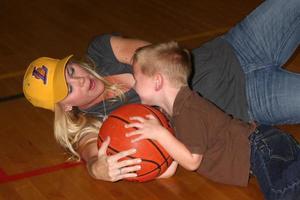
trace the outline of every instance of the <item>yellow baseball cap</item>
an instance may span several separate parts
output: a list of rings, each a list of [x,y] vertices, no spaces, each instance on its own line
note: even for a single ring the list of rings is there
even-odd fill
[[[71,55],[61,59],[55,59],[47,57],[41,57],[35,60],[30,64],[25,73],[23,83],[23,91],[26,98],[35,106],[51,110],[54,111],[54,105],[58,102],[64,99],[68,94],[68,89],[65,77],[65,69],[66,65],[69,60],[73,55]]]

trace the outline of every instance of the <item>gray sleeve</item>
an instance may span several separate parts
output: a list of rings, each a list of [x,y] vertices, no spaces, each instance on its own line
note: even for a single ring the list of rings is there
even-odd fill
[[[118,61],[113,52],[110,41],[111,37],[119,34],[103,34],[105,35],[101,35],[94,37],[88,45],[87,54],[94,62],[96,66],[96,72],[101,75],[104,76],[119,74],[126,73],[132,73],[132,70],[130,65],[125,64]]]

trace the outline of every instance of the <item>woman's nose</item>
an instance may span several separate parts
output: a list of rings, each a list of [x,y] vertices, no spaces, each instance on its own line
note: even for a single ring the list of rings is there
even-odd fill
[[[79,86],[83,86],[85,81],[85,78],[83,77],[73,77],[72,80],[73,82],[78,84]]]

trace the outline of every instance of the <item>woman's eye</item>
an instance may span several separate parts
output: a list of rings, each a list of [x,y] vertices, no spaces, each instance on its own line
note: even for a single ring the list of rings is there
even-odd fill
[[[74,72],[74,68],[73,67],[69,67],[68,70],[68,74],[71,78],[73,76]]]

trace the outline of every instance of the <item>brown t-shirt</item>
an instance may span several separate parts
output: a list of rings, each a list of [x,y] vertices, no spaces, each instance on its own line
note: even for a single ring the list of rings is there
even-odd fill
[[[234,119],[229,115],[226,114],[207,100],[201,97],[196,93],[191,91],[188,87],[182,87],[175,100],[173,107],[173,113],[172,120],[175,130],[177,138],[186,145],[189,150],[193,153],[204,155],[202,161],[197,171],[198,173],[214,181],[222,183],[244,186],[248,184],[250,165],[250,147],[248,137],[254,130],[254,126],[236,119]]]

